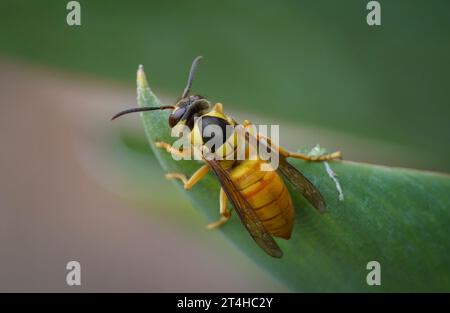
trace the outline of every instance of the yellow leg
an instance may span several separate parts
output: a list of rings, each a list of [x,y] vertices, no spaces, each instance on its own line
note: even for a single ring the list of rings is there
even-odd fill
[[[288,158],[289,157],[306,160],[307,161],[316,161],[316,162],[340,159],[342,158],[342,154],[341,151],[336,151],[332,153],[318,156],[308,155],[301,153],[297,153],[288,151],[280,147],[279,148],[279,153],[284,156]]]
[[[250,121],[246,119],[246,120],[243,121],[242,126],[245,128],[247,128],[252,125],[251,121]]]
[[[289,157],[306,160],[307,161],[314,161],[318,162],[323,161],[333,160],[342,158],[342,154],[341,151],[337,151],[329,154],[326,154],[318,156],[314,156],[301,153],[292,152],[288,151],[281,147],[279,147],[272,143],[270,138],[267,137],[262,135],[258,134],[256,139],[264,139],[266,140],[268,144],[270,144],[272,148],[277,149],[278,149],[279,154],[280,154],[287,158]],[[251,125],[251,121],[245,120],[243,124],[246,128]]]
[[[168,173],[164,176],[168,179],[179,179],[183,182],[185,190],[189,190],[191,188],[207,174],[210,168],[206,165],[204,165],[198,169],[188,180],[185,175],[181,173]]]
[[[191,151],[190,149],[183,150],[179,150],[172,147],[169,143],[163,142],[155,142],[155,146],[158,148],[160,148],[165,149],[168,153],[176,155],[182,157],[186,157],[190,155]]]
[[[220,219],[214,222],[208,224],[207,227],[209,230],[216,229],[224,225],[231,217],[231,213],[227,208],[227,199],[228,201],[226,194],[223,189],[224,188],[221,188],[220,193],[220,216],[221,214]]]

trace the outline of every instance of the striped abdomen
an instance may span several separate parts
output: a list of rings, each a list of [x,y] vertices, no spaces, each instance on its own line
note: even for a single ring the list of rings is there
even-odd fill
[[[233,181],[242,194],[253,208],[269,233],[275,236],[290,239],[294,217],[294,210],[291,198],[286,186],[276,171],[260,171],[260,166],[263,161],[245,160],[234,166],[230,171],[230,176]]]

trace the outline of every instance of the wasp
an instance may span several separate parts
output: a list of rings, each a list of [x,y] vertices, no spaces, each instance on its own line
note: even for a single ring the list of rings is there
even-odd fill
[[[341,151],[319,156],[313,156],[306,154],[289,151],[272,143],[269,137],[265,137],[258,133],[245,132],[247,142],[250,136],[255,136],[258,143],[263,142],[269,143],[264,148],[274,150],[279,158],[278,168],[270,170],[261,171],[261,164],[268,161],[260,158],[235,160],[205,157],[200,160],[204,163],[189,179],[182,173],[167,173],[165,178],[181,180],[186,190],[190,189],[202,179],[210,171],[214,173],[221,185],[219,197],[219,209],[220,219],[207,225],[208,229],[215,229],[220,227],[230,220],[231,213],[226,204],[230,201],[242,223],[256,243],[269,255],[276,258],[281,258],[283,254],[280,248],[273,238],[278,237],[288,240],[292,233],[295,213],[291,195],[283,179],[288,180],[303,197],[315,208],[322,213],[326,211],[326,202],[317,188],[298,170],[287,161],[288,158],[295,158],[307,161],[327,161],[341,158]],[[247,130],[252,124],[247,120],[240,124],[223,112],[223,106],[220,102],[212,106],[210,101],[198,94],[190,94],[193,80],[198,63],[202,57],[195,58],[191,66],[186,86],[179,100],[173,106],[149,107],[143,107],[128,109],[117,113],[112,119],[129,113],[159,110],[171,110],[168,121],[169,128],[173,128],[182,125],[189,128],[191,141],[194,147],[201,148],[209,138],[204,133],[205,125],[214,125],[223,129],[227,126],[240,126]],[[178,149],[165,142],[155,142],[156,147],[161,148],[174,155],[183,156],[192,151]],[[224,148],[229,141],[225,135],[222,141]]]

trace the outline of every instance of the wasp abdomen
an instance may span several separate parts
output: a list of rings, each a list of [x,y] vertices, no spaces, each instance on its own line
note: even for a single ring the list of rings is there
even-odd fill
[[[291,235],[294,217],[294,210],[290,195],[283,181],[276,171],[260,171],[260,165],[265,161],[255,160],[247,160],[240,163],[232,169],[230,174],[231,178],[241,193],[251,205],[269,233],[282,238],[289,239]]]

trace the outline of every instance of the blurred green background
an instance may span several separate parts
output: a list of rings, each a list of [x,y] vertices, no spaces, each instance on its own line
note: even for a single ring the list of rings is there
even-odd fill
[[[92,74],[123,82],[131,86],[134,82],[134,70],[139,62],[151,70],[153,88],[174,96],[180,95],[190,61],[197,55],[204,55],[205,59],[194,86],[195,90],[231,107],[266,114],[298,123],[307,122],[428,151],[434,158],[427,161],[430,169],[449,171],[450,111],[449,87],[450,83],[450,3],[446,1],[382,1],[382,27],[369,27],[365,21],[367,1],[168,1],[82,1],[82,27],[65,26],[65,6],[59,1],[1,1],[0,47],[2,52],[73,71]]]
[[[189,232],[196,232],[206,221],[192,214],[193,210],[168,182],[160,183],[163,173],[151,155],[137,119],[117,125],[108,124],[108,119],[117,110],[134,105],[135,71],[138,64],[144,64],[153,90],[168,102],[175,101],[183,89],[190,63],[197,54],[204,57],[192,90],[224,104],[226,109],[257,123],[263,121],[281,124],[281,142],[286,137],[291,150],[320,143],[331,149],[342,148],[346,159],[449,172],[450,140],[450,1],[381,1],[382,27],[369,27],[366,23],[366,0],[327,1],[81,1],[81,26],[67,26],[66,21],[66,1],[5,1],[0,2],[0,56],[2,63],[4,91],[8,90],[9,64],[24,63],[26,67],[44,69],[58,78],[35,94],[52,93],[64,86],[67,95],[60,104],[73,116],[77,109],[77,97],[92,105],[84,105],[84,119],[94,115],[98,118],[88,125],[74,124],[88,142],[81,151],[102,151],[100,160],[78,161],[94,176],[93,180],[108,190],[157,215],[166,227],[180,227],[181,216],[198,220],[184,222]],[[2,99],[2,110],[23,104],[12,97]],[[58,85],[60,72],[69,75],[72,87]],[[101,163],[112,163],[106,171],[100,171]],[[114,177],[108,176],[113,168],[118,171]],[[202,237],[206,234],[202,227],[198,232]],[[158,190],[149,195],[150,186]],[[102,93],[92,96],[97,87]],[[83,88],[78,88],[77,82],[82,82]],[[8,141],[18,140],[8,135]],[[18,93],[28,93],[27,88]],[[4,111],[3,118],[10,115]]]

